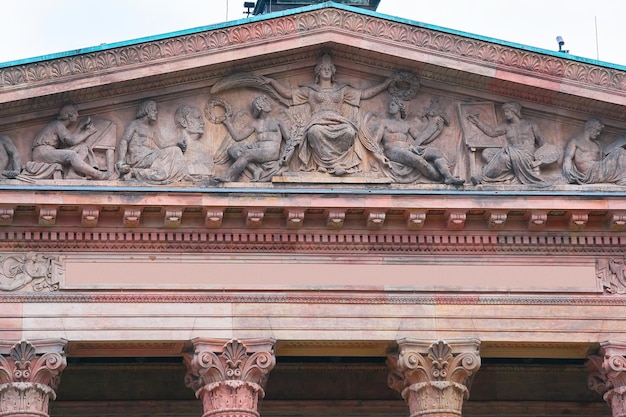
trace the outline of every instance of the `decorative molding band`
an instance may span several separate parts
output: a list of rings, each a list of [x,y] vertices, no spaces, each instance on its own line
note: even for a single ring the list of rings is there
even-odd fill
[[[92,251],[123,252],[136,251],[140,252],[159,251],[166,247],[169,252],[207,253],[214,252],[256,253],[260,252],[275,253],[353,253],[411,255],[428,254],[479,255],[483,254],[550,255],[610,256],[623,254],[626,243],[626,236],[618,234],[572,234],[568,235],[544,233],[540,235],[516,234],[452,234],[399,232],[382,234],[372,234],[355,231],[338,232],[258,231],[245,229],[238,231],[176,231],[152,230],[143,232],[126,230],[106,232],[89,230],[83,231],[42,230],[38,231],[0,231],[0,251],[11,251],[18,247],[25,251]]]
[[[103,75],[119,69],[132,69],[185,58],[200,56],[233,48],[270,42],[295,36],[329,30],[355,34],[362,38],[397,44],[407,49],[435,54],[459,61],[491,67],[545,79],[598,90],[610,91],[614,94],[626,95],[626,73],[618,70],[561,58],[437,31],[416,26],[329,7],[304,13],[279,17],[240,25],[84,54],[0,69],[0,86],[4,88],[42,85],[56,80],[73,79]]]
[[[309,294],[300,292],[288,293],[283,291],[279,293],[266,292],[253,294],[231,293],[161,293],[103,293],[22,293],[0,294],[0,303],[164,303],[183,303],[196,304],[219,303],[253,303],[310,304],[367,304],[390,305],[530,305],[597,306],[626,306],[626,297],[613,295],[583,296],[535,295],[464,295],[424,294],[372,293],[349,296],[343,293],[322,293],[318,291]]]

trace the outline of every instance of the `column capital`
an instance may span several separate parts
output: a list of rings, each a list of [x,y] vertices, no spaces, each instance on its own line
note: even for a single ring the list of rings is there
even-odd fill
[[[597,355],[589,355],[586,365],[590,373],[588,380],[588,388],[601,394],[611,408],[613,417],[626,417],[626,342],[616,341],[605,341],[600,343],[600,349]]]
[[[476,339],[452,340],[448,342],[443,340],[438,340],[434,342],[410,339],[402,339],[397,341],[395,346],[389,351],[387,363],[391,369],[388,379],[389,386],[400,393],[409,406],[411,417],[417,417],[427,414],[439,417],[460,416],[463,400],[469,398],[469,388],[474,373],[480,368],[481,362],[479,354],[480,341]]]
[[[67,341],[62,339],[49,339],[29,342],[25,340],[17,342],[0,341],[0,416],[28,416],[47,417],[49,410],[49,401],[56,398],[55,391],[60,381],[60,374],[67,365],[64,349]]]
[[[258,399],[265,397],[264,389],[269,373],[275,365],[274,339],[248,339],[241,341],[237,339],[226,340],[222,339],[208,339],[198,338],[192,340],[193,353],[189,353],[183,356],[188,369],[185,379],[185,384],[196,392],[196,397],[202,399],[204,410],[204,417],[214,416],[219,417],[258,417]]]

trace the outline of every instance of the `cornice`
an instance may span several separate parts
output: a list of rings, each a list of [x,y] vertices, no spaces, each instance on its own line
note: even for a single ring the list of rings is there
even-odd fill
[[[309,304],[337,304],[354,305],[358,304],[385,305],[514,305],[591,306],[626,307],[626,297],[621,295],[530,295],[488,295],[470,294],[466,295],[444,294],[352,293],[339,293],[316,291],[312,293],[295,293],[283,291],[279,293],[234,293],[220,292],[186,293],[182,292],[118,293],[99,292],[83,293],[60,292],[52,293],[22,293],[0,294],[0,303],[131,303],[179,303],[183,304],[226,303],[244,303]]]
[[[330,36],[324,42],[332,42],[332,33],[356,37],[371,45],[371,49],[384,52],[389,45],[398,47],[408,55],[418,55],[413,59],[443,58],[470,72],[482,73],[495,78],[509,79],[522,83],[541,80],[547,89],[558,91],[569,90],[571,94],[593,97],[624,104],[626,95],[626,72],[620,70],[471,38],[331,7],[233,26],[85,54],[14,66],[0,69],[0,85],[6,98],[2,102],[23,98],[28,94],[18,92],[40,86],[69,81],[75,82],[73,89],[90,87],[122,81],[121,71],[136,74],[133,79],[190,68],[184,61],[195,58],[193,66],[206,66],[215,62],[214,54],[236,49],[326,33]]]

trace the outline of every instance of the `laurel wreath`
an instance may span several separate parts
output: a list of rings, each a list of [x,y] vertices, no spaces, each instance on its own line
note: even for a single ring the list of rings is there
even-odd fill
[[[214,97],[208,101],[205,110],[205,115],[207,119],[211,122],[215,124],[220,124],[224,122],[228,118],[232,117],[232,109],[229,103],[222,99],[217,97]],[[216,106],[220,107],[224,110],[223,114],[219,116],[215,114],[215,108]]]
[[[391,82],[388,87],[388,91],[392,96],[397,97],[405,101],[409,101],[416,97],[420,85],[417,76],[410,72],[406,71],[400,71],[393,74]]]

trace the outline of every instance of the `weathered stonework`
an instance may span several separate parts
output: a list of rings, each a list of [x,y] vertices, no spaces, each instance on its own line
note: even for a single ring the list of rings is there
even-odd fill
[[[275,359],[273,347],[275,341],[271,339],[252,339],[241,341],[234,339],[227,341],[215,339],[194,339],[192,343],[193,347],[193,353],[184,355],[188,370],[185,380],[186,385],[196,393],[196,397],[202,400],[204,411],[203,417],[259,417],[258,408],[258,403],[265,395],[264,388],[269,374],[275,364]]]
[[[426,415],[433,415],[439,417],[449,417],[460,416],[464,399],[469,398],[469,390],[473,374],[480,368],[479,341],[475,340],[448,342],[441,340],[432,343],[421,341],[403,339],[397,342],[397,347],[388,356],[388,364],[391,369],[388,380],[389,386],[399,392],[408,404],[410,412],[410,417],[418,417]]]
[[[23,340],[11,346],[11,342],[0,342],[0,395],[0,415],[9,417],[47,417],[49,412],[49,402],[57,398],[55,392],[60,380],[60,375],[66,365],[64,349],[66,340],[39,340],[32,343]]]
[[[624,371],[626,368],[626,343],[615,341],[606,341],[600,343],[600,349],[597,355],[592,355],[588,357],[587,366],[590,372],[588,380],[588,387],[592,390],[602,394],[604,399],[611,408],[613,417],[622,417],[626,415],[626,375]]]

